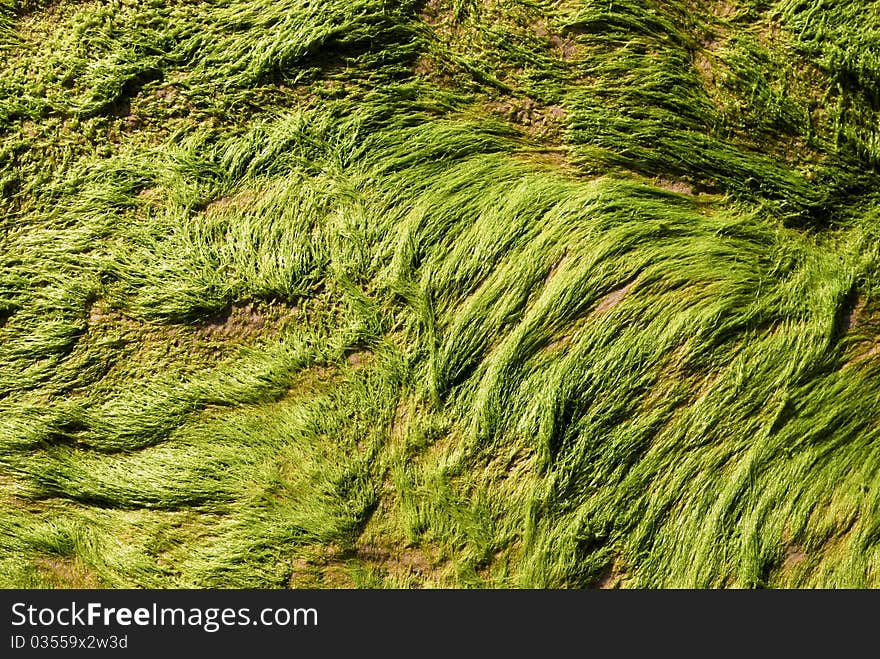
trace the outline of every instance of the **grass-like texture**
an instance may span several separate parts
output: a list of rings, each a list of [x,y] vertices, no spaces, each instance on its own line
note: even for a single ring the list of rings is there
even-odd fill
[[[7,587],[877,587],[880,577],[880,4],[875,0],[704,1],[688,0],[171,0],[0,0],[0,585]]]

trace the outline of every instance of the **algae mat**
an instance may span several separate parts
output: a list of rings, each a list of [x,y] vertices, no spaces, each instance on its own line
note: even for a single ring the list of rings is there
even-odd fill
[[[0,0],[0,585],[5,587],[296,588],[876,587],[880,580],[880,1],[378,0],[83,1]]]

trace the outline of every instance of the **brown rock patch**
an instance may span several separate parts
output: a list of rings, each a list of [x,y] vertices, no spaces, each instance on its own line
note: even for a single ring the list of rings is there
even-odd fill
[[[353,368],[357,369],[362,368],[372,362],[374,358],[374,354],[370,350],[354,351],[346,356],[346,360]]]
[[[721,18],[729,18],[735,15],[738,10],[737,3],[726,0],[712,2],[712,10],[715,15]]]
[[[73,589],[93,589],[102,587],[98,577],[84,565],[81,559],[77,558],[41,557],[33,560],[33,565],[58,588]]]
[[[782,568],[785,569],[791,569],[806,560],[807,556],[805,552],[797,545],[789,545],[785,551]]]
[[[566,112],[561,106],[551,105],[543,105],[530,98],[510,99],[504,101],[490,102],[487,106],[490,111],[512,124],[527,136],[541,140],[558,139],[565,127]]]
[[[654,184],[661,189],[678,194],[691,195],[695,193],[692,185],[684,181],[664,178],[654,179]]]
[[[618,589],[624,587],[628,574],[622,569],[620,560],[616,560],[610,563],[595,582],[593,587],[600,589]]]
[[[708,55],[704,52],[696,52],[694,60],[694,64],[701,78],[705,83],[714,84],[715,79],[714,68]]]
[[[246,191],[233,195],[226,196],[212,201],[206,205],[204,210],[205,214],[209,216],[213,214],[221,213],[228,210],[240,210],[248,207],[258,198],[258,192],[253,190],[246,190]]]
[[[397,548],[375,544],[366,544],[357,548],[355,555],[357,559],[367,563],[374,564],[391,574],[399,575],[406,572],[413,572],[424,577],[430,576],[433,569],[433,563],[424,552],[417,548],[407,547]]]
[[[398,581],[410,583],[428,581],[439,584],[437,571],[444,562],[423,547],[395,546],[388,542],[364,542],[354,547],[344,548],[334,545],[317,548],[315,555],[305,558],[296,558],[291,565],[292,570],[289,585],[294,588],[349,588],[355,586],[351,571],[364,567]]]
[[[614,289],[603,297],[594,308],[592,315],[597,315],[606,313],[618,305],[626,296],[633,287],[635,283],[635,278],[624,285]]]
[[[222,310],[197,327],[195,332],[202,337],[227,340],[241,340],[257,336],[271,329],[276,330],[288,320],[299,313],[299,307],[279,304],[262,305],[255,302],[242,302],[228,307]]]

